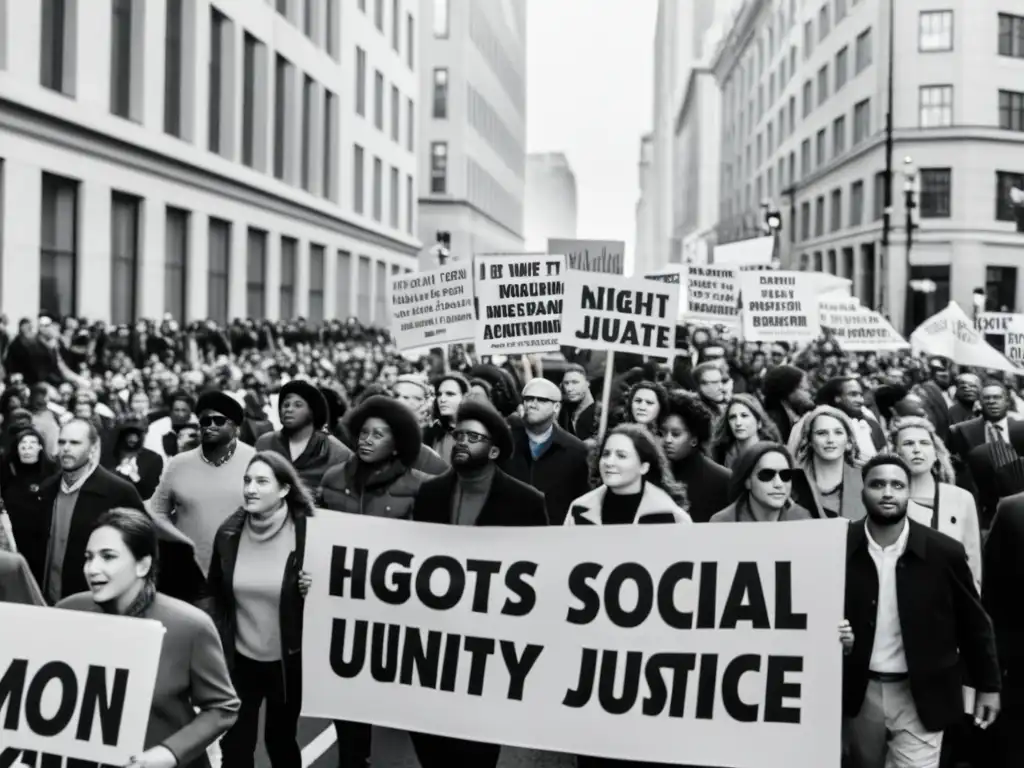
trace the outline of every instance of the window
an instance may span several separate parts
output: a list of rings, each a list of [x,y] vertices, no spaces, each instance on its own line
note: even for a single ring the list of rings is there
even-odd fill
[[[184,20],[183,15],[183,0],[166,0],[164,71],[164,132],[177,137],[182,137],[182,88]]]
[[[415,148],[415,116],[413,99],[411,97],[407,99],[407,107],[406,111],[407,119],[407,143],[406,148],[409,152],[413,152]]]
[[[308,318],[311,323],[321,323],[324,319],[324,295],[325,273],[325,246],[311,243],[309,252],[310,260],[309,295]]]
[[[131,118],[132,52],[132,10],[133,0],[112,0],[111,9],[111,64],[110,109],[113,114],[126,118]]]
[[[998,34],[998,55],[1020,58],[1024,58],[1024,17],[1007,14],[998,14],[999,27]]]
[[[847,0],[835,0],[834,23],[837,25],[847,16]]]
[[[447,183],[448,147],[447,142],[431,142],[431,193],[436,194],[446,194],[447,190]]]
[[[999,125],[1002,130],[1024,131],[1024,93],[999,90]]]
[[[836,53],[834,68],[835,82],[834,91],[837,92],[845,86],[848,78],[848,63],[849,55],[848,46],[845,46]]]
[[[395,52],[400,52],[401,24],[401,0],[393,0],[392,5],[391,33],[392,41],[392,47]]]
[[[433,0],[433,32],[435,38],[447,38],[449,35],[449,0]]]
[[[828,3],[828,2],[820,8],[818,16],[818,23],[819,27],[818,32],[818,37],[819,41],[825,40],[830,31],[830,11]]]
[[[399,172],[397,168],[393,166],[390,168],[389,187],[389,225],[395,229],[399,229],[399,211],[400,181]]]
[[[60,316],[76,315],[77,253],[78,182],[44,173],[42,177],[41,232],[40,246],[40,308]]]
[[[857,227],[863,225],[864,205],[864,181],[856,181],[851,186],[850,209],[850,219],[849,223],[851,227]]]
[[[813,109],[813,82],[809,79],[803,84],[803,112],[802,114],[805,119],[810,115]]]
[[[951,169],[920,169],[920,192],[919,209],[921,218],[951,218]]]
[[[383,165],[380,158],[375,157],[373,164],[373,217],[376,221],[381,222],[383,218]]]
[[[287,18],[288,4],[288,0],[276,0],[275,6],[278,13]]]
[[[877,221],[883,218],[886,205],[886,194],[887,190],[886,173],[883,171],[875,174],[874,181],[873,220]]]
[[[262,60],[262,55],[258,48],[262,45],[252,36],[245,32],[243,44],[244,48],[243,58],[242,133],[242,162],[249,167],[256,167],[256,149],[257,121],[256,117],[257,103],[257,75],[256,70],[258,62]]]
[[[812,170],[811,159],[811,144],[810,139],[804,139],[801,144],[801,168],[802,178],[809,176]]]
[[[789,69],[791,76],[795,76],[797,73],[797,48],[794,44],[790,49],[789,65]]]
[[[838,188],[831,191],[830,200],[830,232],[835,233],[841,230],[842,226],[842,190]],[[832,270],[834,274],[834,265]]]
[[[164,266],[164,310],[181,323],[186,319],[186,308],[190,219],[188,211],[167,207],[166,212]],[[259,316],[250,314],[251,318]]]
[[[415,60],[415,27],[414,18],[411,13],[406,13],[406,35],[407,39],[406,48],[406,62],[409,69],[413,71]]]
[[[828,97],[829,93],[828,89],[829,85],[828,72],[828,65],[826,64],[820,68],[817,74],[817,82],[818,98],[817,102],[819,106],[825,103]]]
[[[413,179],[411,175],[406,175],[406,231],[411,235],[414,231],[414,215],[415,199]]]
[[[75,31],[72,27],[75,16],[68,13],[68,0],[43,0],[41,9],[40,82],[43,87],[72,96],[74,92],[73,75],[75,64]]]
[[[434,68],[433,79],[434,84],[433,91],[433,117],[437,119],[447,119],[448,80],[448,68]]]
[[[857,146],[869,136],[871,132],[870,111],[870,99],[865,99],[854,106],[854,127],[853,146]]]
[[[247,234],[246,310],[248,318],[266,318],[266,306],[267,240],[268,236],[266,232],[250,227]]]
[[[338,2],[341,0],[325,0],[325,41],[328,54],[337,61],[339,53],[338,49],[339,45],[338,32]]]
[[[366,116],[366,83],[367,75],[366,52],[357,46],[356,53],[356,81],[355,85],[356,95],[356,113],[361,116]]]
[[[374,124],[377,129],[383,131],[384,127],[384,79],[383,74],[379,71],[375,71],[374,88]]]
[[[819,168],[827,162],[827,131],[823,128],[816,133],[816,163]]]
[[[384,32],[384,5],[383,0],[374,0],[374,23],[379,32]]]
[[[400,94],[398,88],[392,84],[391,88],[390,115],[390,131],[391,139],[396,143],[400,143]]]
[[[988,266],[986,270],[986,310],[1009,312],[1016,307],[1017,267]]]
[[[813,253],[813,265],[812,269],[816,272],[823,272],[823,257],[822,252],[818,251]]]
[[[996,219],[1000,221],[1015,221],[1016,217],[1010,199],[1010,191],[1014,188],[1024,190],[1024,173],[1016,173],[997,171],[996,176],[997,185],[996,190]]]
[[[365,256],[359,256],[357,278],[357,304],[356,313],[359,318],[369,318],[371,311],[371,275],[370,271],[371,267],[371,261],[369,257]]]
[[[282,236],[280,246],[281,275],[279,289],[279,317],[287,322],[295,317],[295,296],[298,242],[294,238]]]
[[[824,235],[825,213],[825,200],[824,196],[818,196],[815,201],[815,212],[814,237],[820,237]],[[815,270],[820,272],[820,269]]]
[[[872,33],[871,28],[869,28],[857,36],[855,43],[855,74],[858,74],[868,67],[872,62]]]
[[[222,114],[224,97],[223,81],[224,73],[222,67],[224,56],[224,44],[229,26],[227,18],[215,9],[211,9],[210,47],[208,68],[209,76],[208,103],[208,150],[215,153],[221,153]]]
[[[810,202],[802,202],[800,209],[800,232],[801,242],[810,239]]]
[[[323,159],[322,195],[326,198],[336,201],[337,189],[338,107],[338,97],[332,92],[325,89],[324,112]]]
[[[337,255],[336,280],[336,298],[335,315],[340,318],[348,317],[351,313],[350,294],[352,283],[352,258],[349,252],[339,251]]]
[[[354,145],[353,160],[353,209],[355,213],[360,214],[364,213],[365,161],[363,148],[358,145]]]
[[[921,11],[919,18],[919,51],[924,52],[949,51],[953,50],[953,11],[948,9],[943,11]]]
[[[136,197],[114,192],[111,201],[111,319],[114,324],[129,324],[136,320],[139,253],[139,226],[140,200]]]
[[[279,179],[284,179],[285,175],[287,96],[286,92],[289,69],[289,65],[286,59],[276,55],[274,96],[275,100],[274,111],[274,146],[273,169],[274,176]]]
[[[231,223],[210,217],[208,235],[208,268],[207,272],[208,294],[208,318],[221,325],[226,325],[228,316]]]
[[[813,21],[809,20],[804,24],[803,36],[804,60],[809,59],[813,52],[814,48],[814,36]]]
[[[302,188],[309,191],[311,178],[311,152],[313,141],[313,128],[312,115],[313,101],[315,97],[315,83],[308,75],[304,75],[301,119],[302,123],[300,139],[300,161],[301,165],[300,174]]]
[[[838,158],[845,152],[846,144],[846,118],[844,114],[833,121],[833,125],[832,129],[833,135],[833,157]]]
[[[920,128],[929,128],[951,126],[953,122],[952,109],[953,89],[952,85],[937,85],[935,86],[921,86],[919,91],[920,107]]]
[[[303,32],[308,38],[313,39],[314,19],[314,11],[313,0],[305,0],[304,4],[303,25]]]

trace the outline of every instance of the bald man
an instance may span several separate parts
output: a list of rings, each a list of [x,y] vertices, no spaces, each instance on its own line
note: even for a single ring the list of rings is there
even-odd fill
[[[552,525],[562,525],[572,501],[590,490],[587,456],[588,450],[584,443],[559,426],[557,422],[562,403],[561,389],[548,379],[539,377],[530,380],[522,390],[523,417],[511,425],[515,452],[500,464],[502,471],[544,493],[549,518]]]

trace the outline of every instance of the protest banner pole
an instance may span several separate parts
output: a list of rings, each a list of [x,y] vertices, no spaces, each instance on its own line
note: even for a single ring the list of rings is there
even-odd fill
[[[601,405],[599,428],[598,434],[599,439],[603,439],[608,423],[608,417],[609,413],[612,381],[614,374],[614,351],[609,350],[606,354],[605,374],[604,378]]]

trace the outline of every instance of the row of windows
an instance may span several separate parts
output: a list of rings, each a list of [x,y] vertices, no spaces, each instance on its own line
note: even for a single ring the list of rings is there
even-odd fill
[[[391,0],[390,29],[390,40],[393,51],[401,57],[402,17],[402,0]],[[408,68],[413,71],[415,62],[415,22],[412,13],[406,12],[405,17],[405,61]],[[378,31],[384,34],[386,29],[385,10],[385,0],[373,0],[373,18],[374,24]],[[359,0],[359,10],[367,14],[367,0]],[[288,0],[276,0],[280,5]],[[313,0],[304,0],[308,4]]]
[[[414,231],[414,212],[416,200],[414,195],[413,178],[409,173],[405,177],[405,192],[404,223],[400,220],[401,172],[396,166],[390,166],[387,185],[388,203],[386,224],[394,229],[398,229],[404,224],[404,230],[411,235]],[[367,215],[366,206],[366,174],[367,156],[363,147],[355,143],[353,147],[353,207],[356,214]],[[371,216],[376,222],[385,223],[384,212],[384,164],[380,157],[373,156],[372,163]]]
[[[339,60],[338,20],[339,0],[305,0],[301,3],[289,3],[289,0],[275,0],[276,11],[292,23],[301,28],[306,37],[319,47],[323,48],[335,61]],[[301,9],[301,19],[295,17]],[[289,5],[294,13],[289,14]]]
[[[366,51],[358,46],[356,50],[355,89],[355,107],[357,115],[365,117],[367,112],[367,88],[368,68]],[[400,145],[402,129],[402,96],[397,86],[391,83],[390,88],[388,132],[392,141]],[[385,128],[385,103],[387,87],[383,73],[379,70],[374,70],[373,109],[373,117],[374,127],[383,132]],[[411,152],[415,147],[415,112],[413,98],[405,97],[405,148]]]
[[[469,36],[473,44],[480,52],[502,85],[511,102],[521,115],[525,114],[525,75],[509,58],[504,44],[491,27],[481,3],[473,2],[469,4],[470,15]]]
[[[41,308],[61,316],[76,314],[75,297],[80,260],[78,250],[78,181],[44,173],[42,183],[40,272]],[[144,204],[140,198],[115,191],[111,200],[111,321],[116,324],[133,322],[139,314],[141,246],[140,225]],[[187,316],[191,212],[168,206],[163,212],[165,218],[164,261],[164,311],[183,321]],[[231,222],[210,217],[207,235],[208,256],[207,271],[208,317],[222,324],[227,322],[231,279]],[[268,242],[271,234],[249,226],[246,233],[246,315],[255,318],[266,317]],[[291,236],[280,236],[279,317],[292,319],[297,313],[299,241]],[[327,246],[309,243],[308,317],[313,323],[324,320]],[[350,252],[337,251],[337,317],[352,314],[349,303],[352,263]],[[359,265],[358,316],[370,318],[369,274],[371,259],[361,255]],[[378,261],[377,319],[384,317],[387,265]],[[392,265],[392,273],[399,271],[398,265]]]
[[[518,177],[523,178],[525,171],[525,154],[522,143],[518,141],[484,96],[471,85],[467,83],[467,109],[469,124],[502,159],[505,163]]]

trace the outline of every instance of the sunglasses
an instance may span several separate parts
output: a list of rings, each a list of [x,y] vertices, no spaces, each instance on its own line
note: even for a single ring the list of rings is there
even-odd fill
[[[778,470],[770,469],[762,469],[755,474],[758,481],[765,483],[772,482],[777,475],[783,483],[787,483],[791,482],[793,475],[793,470],[789,469]]]
[[[204,416],[199,419],[199,423],[200,427],[205,428],[212,426],[221,427],[227,423],[228,419],[222,415],[212,416]]]

